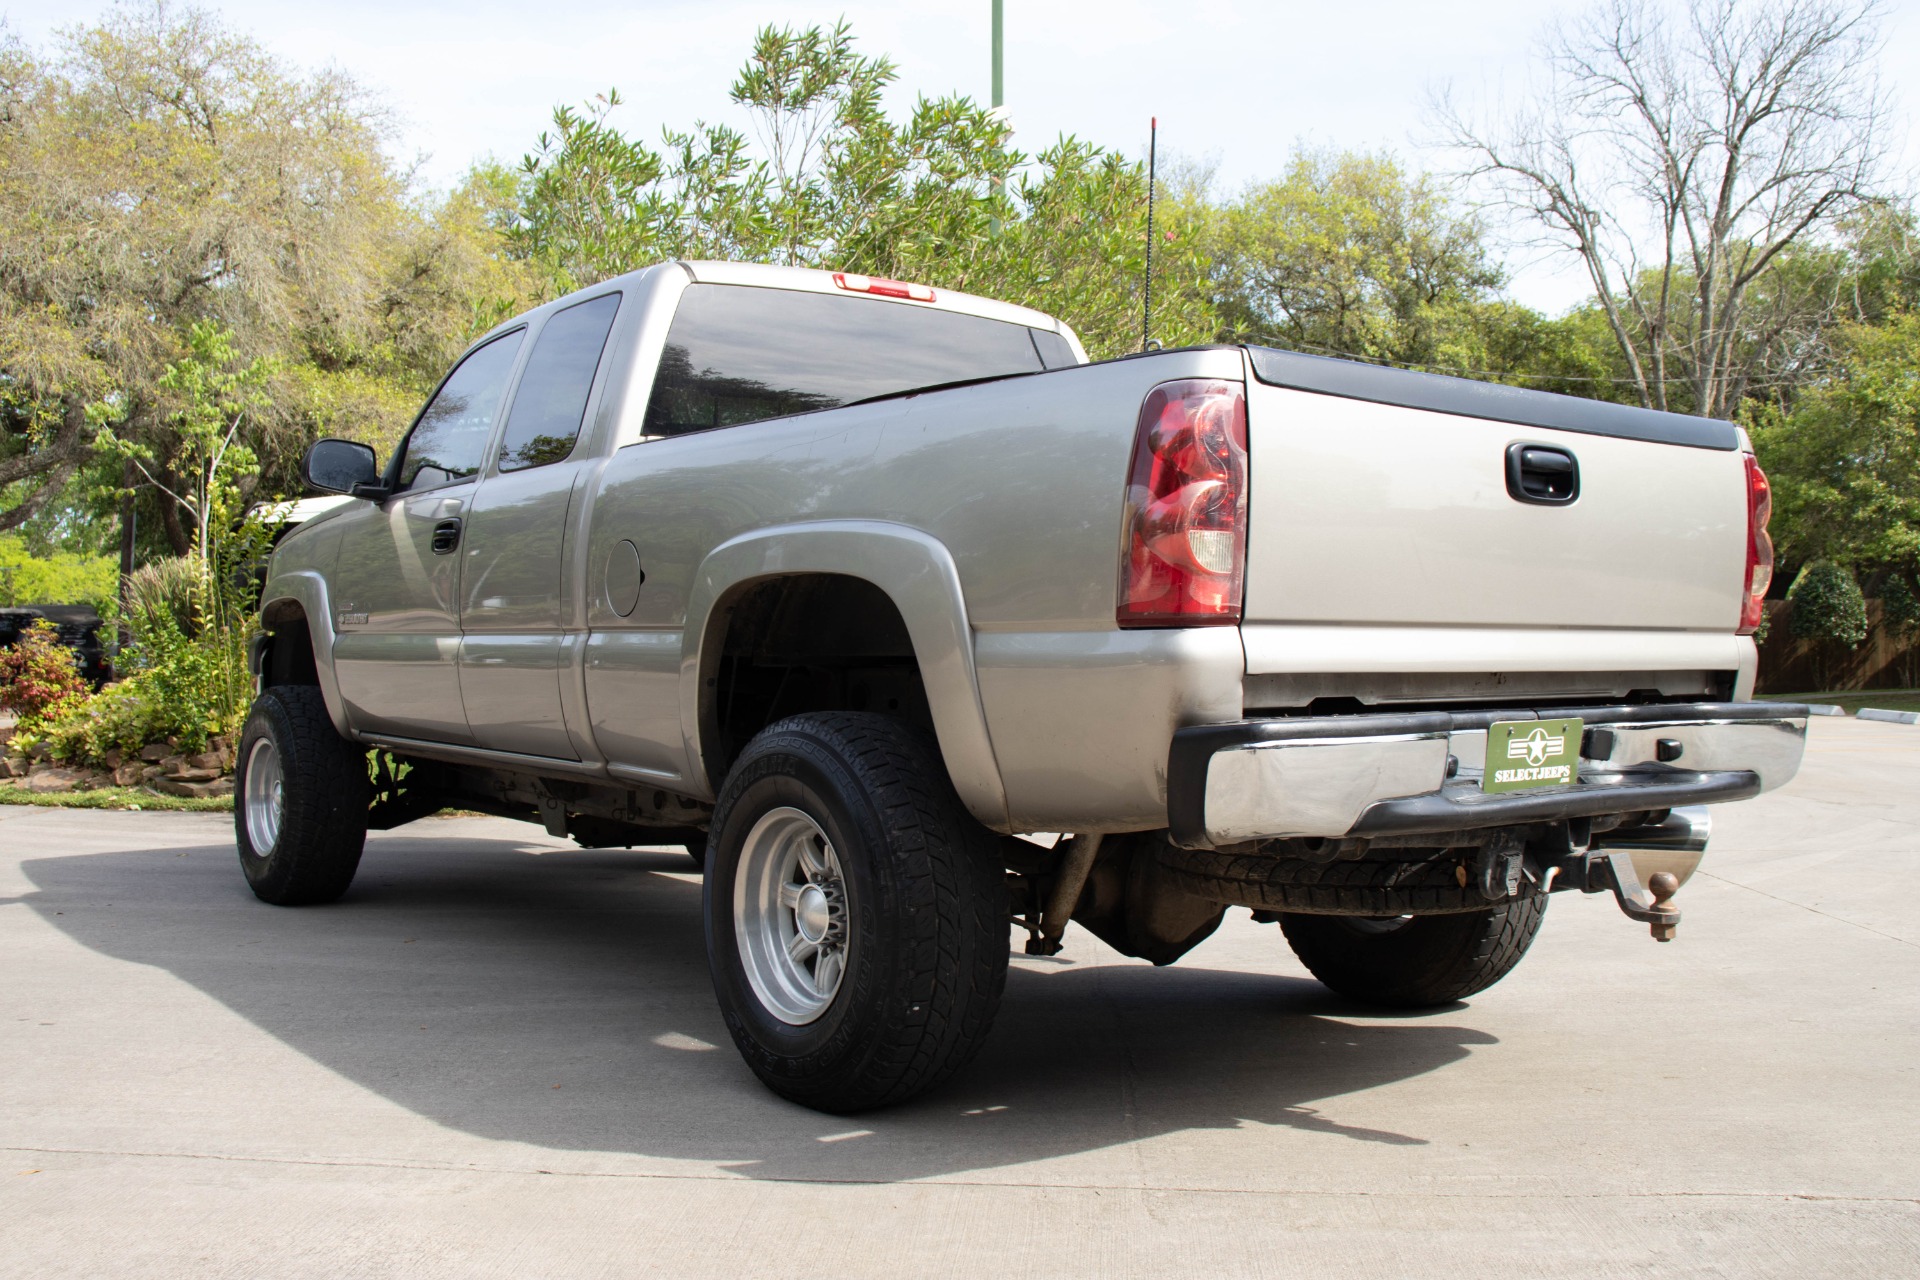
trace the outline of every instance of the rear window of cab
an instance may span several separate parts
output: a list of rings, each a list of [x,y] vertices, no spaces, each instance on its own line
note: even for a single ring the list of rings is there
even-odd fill
[[[805,413],[929,386],[1065,367],[1078,363],[1070,345],[1059,333],[971,315],[873,299],[735,285],[694,284],[687,288],[675,312],[642,428],[649,437],[669,436]]]

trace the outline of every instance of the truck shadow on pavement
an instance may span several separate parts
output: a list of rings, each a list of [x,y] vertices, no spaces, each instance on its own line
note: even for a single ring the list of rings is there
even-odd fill
[[[335,906],[290,910],[260,905],[244,887],[230,843],[30,859],[22,867],[36,889],[20,901],[95,952],[170,972],[316,1063],[434,1123],[484,1138],[575,1152],[608,1152],[716,1163],[749,1177],[887,1183],[1074,1155],[1180,1131],[1281,1125],[1345,1140],[1420,1146],[1421,1137],[1343,1124],[1328,1114],[1330,1099],[1438,1070],[1495,1037],[1434,1019],[1344,1022],[1351,1009],[1309,979],[1174,966],[1016,963],[996,1029],[984,1053],[954,1084],[905,1106],[853,1117],[824,1116],[784,1102],[759,1087],[728,1042],[705,969],[697,876],[689,859],[676,853],[555,849],[497,839],[437,838],[425,823],[371,841],[353,891]]]

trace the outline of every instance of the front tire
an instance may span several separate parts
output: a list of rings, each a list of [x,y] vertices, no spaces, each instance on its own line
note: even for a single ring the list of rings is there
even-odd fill
[[[1421,1008],[1449,1004],[1484,990],[1503,978],[1523,957],[1543,922],[1546,896],[1530,895],[1481,911],[1380,920],[1318,914],[1285,913],[1279,918],[1284,935],[1298,958],[1325,986],[1356,1001],[1396,1008]]]
[[[341,737],[334,728],[318,686],[290,685],[268,688],[255,700],[240,737],[235,785],[235,829],[240,862],[250,888],[260,900],[279,906],[310,905],[334,901],[346,892],[356,872],[364,846],[371,793],[365,750]]]
[[[962,806],[929,737],[901,722],[881,715],[833,712],[794,716],[760,732],[735,762],[716,804],[703,884],[709,964],[724,1020],[746,1063],[770,1089],[802,1105],[838,1114],[896,1103],[943,1083],[970,1062],[988,1033],[1003,991],[1008,965],[1006,881],[996,841]]]

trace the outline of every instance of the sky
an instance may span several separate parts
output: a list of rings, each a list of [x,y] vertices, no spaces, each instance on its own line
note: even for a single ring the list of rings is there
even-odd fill
[[[1018,147],[1033,153],[1066,132],[1144,158],[1149,118],[1158,116],[1162,151],[1213,164],[1223,191],[1278,174],[1301,145],[1395,150],[1422,167],[1446,168],[1426,115],[1431,87],[1449,83],[1467,97],[1516,91],[1525,81],[1541,26],[1579,0],[1348,0],[1344,4],[1290,0],[1006,0],[1005,81]],[[985,102],[990,93],[990,1],[894,4],[797,0],[512,0],[304,0],[230,0],[209,5],[297,67],[342,67],[389,105],[399,121],[397,151],[422,160],[425,180],[446,187],[478,156],[517,162],[561,103],[579,104],[612,87],[625,99],[614,118],[627,132],[655,142],[662,126],[687,127],[697,120],[745,124],[726,94],[759,25],[829,25],[844,14],[866,52],[892,56],[901,73],[891,106],[901,115],[919,94],[964,93]],[[1585,277],[1572,260],[1529,252],[1509,260],[1512,294],[1531,306],[1558,313],[1585,295]],[[1920,0],[1890,0],[1881,70],[1886,83],[1920,85]],[[0,0],[10,30],[31,44],[44,46],[58,27],[105,11],[89,0]],[[1904,119],[1920,104],[1919,88],[1898,102]],[[1908,137],[1905,167],[1920,170],[1920,151]]]

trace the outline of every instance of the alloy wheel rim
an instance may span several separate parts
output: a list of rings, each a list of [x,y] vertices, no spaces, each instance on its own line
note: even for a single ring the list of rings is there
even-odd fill
[[[279,752],[270,737],[263,736],[254,743],[248,753],[242,801],[245,806],[245,824],[252,852],[261,859],[270,856],[276,847],[284,817],[284,773]]]
[[[851,947],[844,874],[834,847],[816,820],[797,808],[781,806],[759,817],[744,840],[734,886],[734,924],[739,953],[748,982],[766,1010],[787,1025],[804,1026],[818,1019],[832,1003],[846,972]]]

